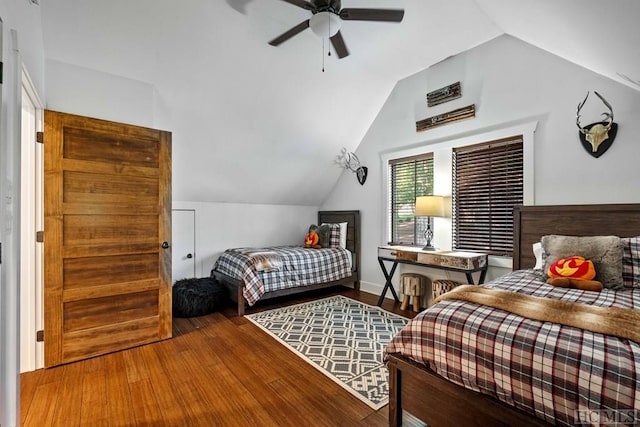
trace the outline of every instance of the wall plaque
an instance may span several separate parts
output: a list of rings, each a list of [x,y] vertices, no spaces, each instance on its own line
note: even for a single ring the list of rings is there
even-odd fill
[[[416,131],[418,132],[430,129],[441,125],[475,117],[475,104],[474,104],[445,113],[424,119],[416,122]]]
[[[432,91],[427,94],[427,101],[428,107],[430,107],[450,101],[461,97],[461,86],[459,81],[457,82],[442,88]]]

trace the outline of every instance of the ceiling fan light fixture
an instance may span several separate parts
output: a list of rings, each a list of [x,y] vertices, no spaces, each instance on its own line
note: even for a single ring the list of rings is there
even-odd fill
[[[332,37],[340,30],[341,22],[340,18],[336,14],[325,11],[323,12],[318,12],[309,19],[309,26],[315,35],[321,38],[328,38]]]

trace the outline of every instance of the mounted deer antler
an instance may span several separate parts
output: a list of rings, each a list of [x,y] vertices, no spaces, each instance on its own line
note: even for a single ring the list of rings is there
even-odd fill
[[[614,117],[613,111],[611,106],[598,92],[594,91],[594,92],[601,100],[609,110],[609,112],[605,112],[601,114],[609,122],[605,125],[598,123],[593,125],[589,128],[580,126],[580,111],[586,102],[589,95],[589,91],[584,100],[578,104],[577,111],[576,124],[581,134],[585,135],[585,140],[591,144],[593,153],[597,152],[600,145],[603,142],[609,137],[608,133],[612,126]]]
[[[347,149],[343,147],[340,154],[336,159],[336,163],[343,167],[343,168],[351,170],[352,172],[356,172],[358,167],[360,167],[360,163],[359,159],[355,154],[351,152],[347,152]]]
[[[359,183],[363,185],[366,179],[368,171],[367,167],[361,165],[359,158],[352,152],[348,152],[346,148],[343,147],[340,154],[336,159],[336,163],[342,167],[356,173],[357,178]]]

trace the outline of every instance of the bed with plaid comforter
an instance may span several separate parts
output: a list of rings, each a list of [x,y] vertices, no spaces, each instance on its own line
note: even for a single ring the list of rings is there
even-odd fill
[[[280,258],[281,264],[279,268],[268,271],[257,271],[253,259],[247,255],[248,248],[242,248],[228,249],[219,257],[214,266],[213,270],[244,282],[243,296],[249,305],[255,304],[261,297],[266,292],[329,282],[351,276],[351,252],[341,247],[317,249],[294,246],[282,246],[277,247],[261,248],[261,252],[276,253]]]
[[[603,414],[595,411],[614,410],[622,417],[630,415],[640,417],[640,343],[548,322],[535,321],[500,310],[472,303],[447,299],[418,314],[389,344],[385,353],[398,353],[426,365],[437,374],[463,387],[487,394],[549,422],[561,425],[576,425],[576,416]],[[540,273],[532,270],[519,270],[483,286],[536,296],[583,303],[603,307],[616,307],[640,309],[640,288],[617,291],[590,292],[550,286],[539,280]]]

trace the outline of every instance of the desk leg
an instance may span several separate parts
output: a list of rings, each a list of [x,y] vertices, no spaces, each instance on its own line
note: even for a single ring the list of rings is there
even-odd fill
[[[487,273],[487,269],[485,267],[485,269],[481,271],[481,274],[479,278],[478,284],[483,284]]]
[[[392,283],[392,279],[396,269],[398,263],[394,261],[390,272],[388,273],[384,264],[383,260],[379,258],[378,260],[382,271],[385,277],[386,281],[385,285],[376,305],[381,306],[384,300],[385,294],[386,296],[387,289],[390,289],[395,300],[398,304],[400,302],[399,298],[394,289]]]
[[[486,276],[487,270],[488,269],[483,269],[485,270],[481,270],[481,273],[478,281],[478,285],[483,284]],[[469,284],[475,284],[472,274],[472,273],[467,272],[469,273],[465,273],[466,275],[468,285]]]

